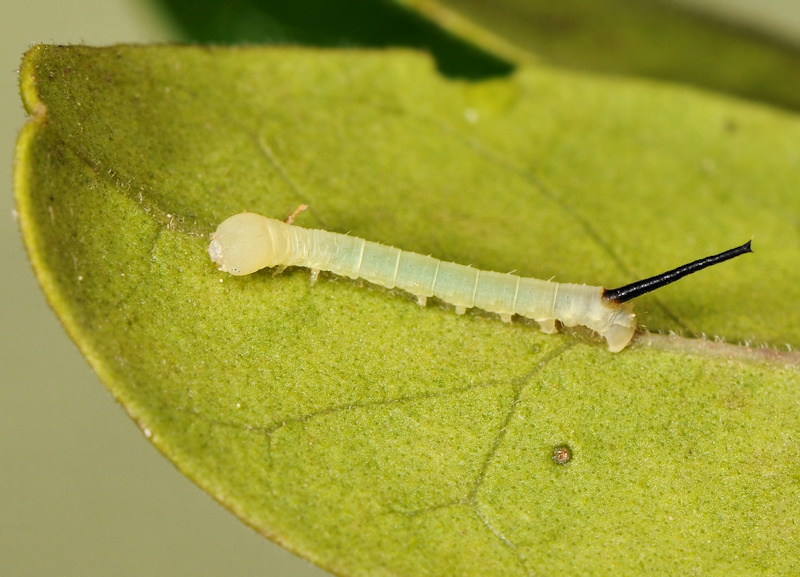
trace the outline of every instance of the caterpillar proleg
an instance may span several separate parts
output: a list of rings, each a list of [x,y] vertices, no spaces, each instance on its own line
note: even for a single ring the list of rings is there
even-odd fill
[[[636,327],[635,316],[628,301],[703,268],[751,251],[749,242],[737,248],[687,264],[662,274],[615,289],[526,278],[511,274],[485,271],[349,236],[317,229],[307,229],[252,213],[241,213],[226,219],[211,236],[208,253],[221,271],[236,275],[246,275],[267,267],[301,266],[317,271],[322,270],[355,279],[360,278],[387,288],[399,288],[416,296],[421,306],[429,296],[454,305],[458,314],[473,306],[497,314],[507,323],[514,314],[534,319],[545,333],[556,332],[556,320],[566,326],[583,325],[597,332],[606,340],[610,351],[619,352],[629,344]]]

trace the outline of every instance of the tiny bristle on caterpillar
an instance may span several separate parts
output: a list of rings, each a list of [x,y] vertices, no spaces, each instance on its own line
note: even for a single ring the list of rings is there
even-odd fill
[[[498,315],[507,323],[514,314],[535,320],[545,333],[556,332],[556,320],[566,326],[583,325],[600,334],[607,342],[610,351],[617,352],[626,347],[634,334],[636,323],[630,300],[699,270],[751,251],[749,241],[742,246],[698,260],[661,274],[615,289],[526,278],[511,274],[485,271],[346,235],[317,229],[307,229],[246,211],[226,219],[211,236],[208,253],[221,271],[236,275],[246,275],[268,267],[302,266],[315,271],[323,270],[354,279],[359,278],[390,289],[399,288],[416,296],[421,306],[429,296],[453,305],[459,314],[473,306]]]

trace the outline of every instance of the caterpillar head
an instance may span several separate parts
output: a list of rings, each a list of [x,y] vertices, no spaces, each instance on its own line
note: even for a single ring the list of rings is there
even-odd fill
[[[286,245],[285,237],[275,233],[275,226],[287,226],[280,222],[254,213],[242,213],[230,217],[221,223],[211,237],[208,252],[212,261],[218,265],[219,270],[234,275],[247,275],[263,268],[281,264],[281,257],[285,250],[276,250],[276,238],[284,241],[277,244]]]

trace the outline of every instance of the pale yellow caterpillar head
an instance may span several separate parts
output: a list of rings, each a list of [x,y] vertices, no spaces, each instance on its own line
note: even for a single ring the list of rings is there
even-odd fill
[[[278,238],[278,244],[285,244],[274,232],[275,225],[283,225],[278,221],[269,219],[255,213],[242,213],[230,217],[221,223],[211,237],[208,252],[212,261],[218,265],[219,270],[234,275],[247,275],[263,268],[281,264],[281,258],[285,252],[285,247],[276,247],[275,239]]]

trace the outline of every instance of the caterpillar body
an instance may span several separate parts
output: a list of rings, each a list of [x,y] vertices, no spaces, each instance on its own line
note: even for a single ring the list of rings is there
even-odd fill
[[[645,280],[613,290],[582,284],[560,283],[477,269],[354,237],[318,229],[307,229],[248,212],[229,217],[212,233],[208,253],[221,271],[236,275],[246,275],[267,267],[303,266],[316,271],[322,270],[355,279],[360,278],[389,289],[399,288],[416,296],[422,307],[428,297],[435,297],[454,306],[460,315],[473,306],[497,314],[508,323],[514,314],[535,320],[546,334],[556,332],[556,320],[566,326],[584,325],[598,333],[606,340],[610,351],[617,352],[625,348],[634,334],[636,323],[630,299],[712,264],[750,251],[750,243]]]

